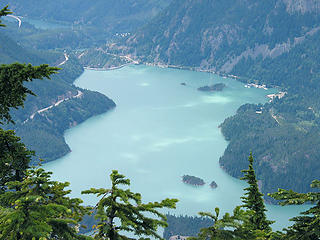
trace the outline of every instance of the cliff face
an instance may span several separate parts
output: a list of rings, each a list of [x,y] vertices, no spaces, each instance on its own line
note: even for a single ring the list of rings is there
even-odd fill
[[[320,31],[320,2],[315,0],[274,0],[265,2],[249,0],[227,0],[223,1],[217,0],[174,0],[168,8],[142,29],[126,40],[126,52],[145,62],[168,65],[189,66],[209,70],[229,73],[233,73],[236,66],[242,61],[260,61],[277,58],[297,47]],[[242,75],[243,73],[235,72]]]
[[[286,6],[286,11],[291,14],[297,13],[298,12],[303,14],[308,13],[319,13],[320,7],[320,2],[316,0],[283,0],[283,1]]]

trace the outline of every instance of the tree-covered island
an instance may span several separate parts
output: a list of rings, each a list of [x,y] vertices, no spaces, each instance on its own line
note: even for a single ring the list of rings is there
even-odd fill
[[[200,178],[193,176],[187,175],[183,175],[182,180],[184,183],[196,186],[201,186],[205,184],[204,180]]]
[[[221,91],[227,86],[223,83],[216,83],[218,84],[214,84],[209,86],[208,85],[201,87],[198,88],[199,91],[212,92],[217,91]]]
[[[217,188],[218,186],[216,182],[214,181],[213,180],[210,184],[210,187],[213,189]]]

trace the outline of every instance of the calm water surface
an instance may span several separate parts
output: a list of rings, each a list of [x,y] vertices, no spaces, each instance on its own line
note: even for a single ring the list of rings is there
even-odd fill
[[[213,211],[216,206],[220,207],[223,212],[227,211],[231,212],[234,207],[240,204],[240,198],[243,194],[244,182],[229,176],[219,167],[218,160],[222,156],[227,144],[218,127],[226,118],[234,114],[239,106],[245,103],[263,103],[267,101],[266,95],[276,90],[248,89],[241,83],[231,79],[225,79],[213,74],[145,66],[129,66],[121,69],[110,71],[86,71],[77,80],[75,84],[80,87],[101,92],[113,99],[118,106],[112,111],[90,119],[82,124],[67,131],[65,135],[67,142],[73,151],[59,160],[46,164],[45,168],[54,172],[54,179],[71,182],[72,196],[84,198],[86,204],[96,204],[96,199],[88,195],[82,196],[80,192],[91,187],[110,187],[109,175],[114,168],[131,179],[131,190],[142,193],[144,201],[158,201],[167,197],[179,199],[178,208],[171,213],[194,215],[201,211]],[[268,206],[268,213],[271,219],[277,220],[274,228],[279,229],[287,225],[289,218],[295,215],[300,211],[302,207],[290,207]],[[181,178],[185,173],[203,178],[207,184],[202,187],[193,187],[182,183]],[[209,93],[197,91],[197,87],[221,82],[228,86],[221,92]],[[214,179],[218,185],[218,189],[210,189],[209,184]],[[187,86],[181,86],[182,81]]]

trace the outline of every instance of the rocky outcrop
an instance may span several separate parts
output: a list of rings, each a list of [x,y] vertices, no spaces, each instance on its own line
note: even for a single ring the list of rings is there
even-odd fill
[[[210,187],[213,189],[217,188],[218,186],[216,182],[214,181],[213,180],[210,184]]]
[[[320,27],[315,27],[302,36],[297,36],[293,38],[293,40],[288,39],[287,42],[277,43],[274,47],[270,49],[269,45],[265,44],[259,45],[257,45],[253,48],[249,48],[247,49],[239,55],[238,56],[234,56],[227,61],[220,69],[220,71],[230,73],[233,69],[242,59],[246,59],[246,60],[250,57],[251,59],[255,59],[259,57],[261,57],[264,59],[269,58],[273,59],[282,55],[283,54],[288,52],[297,45],[303,43],[306,39],[308,36],[312,36],[320,30]]]
[[[173,0],[171,4],[165,11],[136,33],[131,35],[118,49],[125,54],[130,54],[140,61],[158,65],[186,66],[201,70],[208,70],[216,72],[234,73],[233,71],[241,61],[251,61],[271,59],[275,59],[289,52],[299,45],[304,43],[308,38],[319,31],[320,24],[320,2],[316,0],[281,0],[266,2],[247,0],[206,1],[202,0],[197,1],[191,0]],[[116,50],[117,46],[113,46],[112,51]],[[301,14],[305,15],[302,22]]]
[[[289,14],[300,13],[304,14],[309,13],[320,13],[320,2],[317,0],[283,0],[284,4],[285,2],[287,12],[291,13]]]

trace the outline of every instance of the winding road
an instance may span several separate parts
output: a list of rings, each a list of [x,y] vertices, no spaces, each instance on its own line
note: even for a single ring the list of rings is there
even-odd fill
[[[19,29],[21,27],[22,21],[20,17],[13,15],[7,15],[7,16],[15,19],[19,22],[18,23]]]
[[[27,119],[22,123],[25,124],[29,119],[32,120],[34,118],[36,114],[40,114],[44,112],[45,112],[54,107],[56,107],[61,104],[61,103],[75,98],[79,98],[83,96],[83,91],[82,93],[79,89],[77,95],[71,96],[73,97],[64,98],[60,100],[45,108],[41,109],[37,111],[31,115],[30,115],[28,119]]]
[[[60,64],[56,65],[59,66],[63,65],[69,60],[69,56],[65,53],[64,54],[65,60],[63,60]]]

